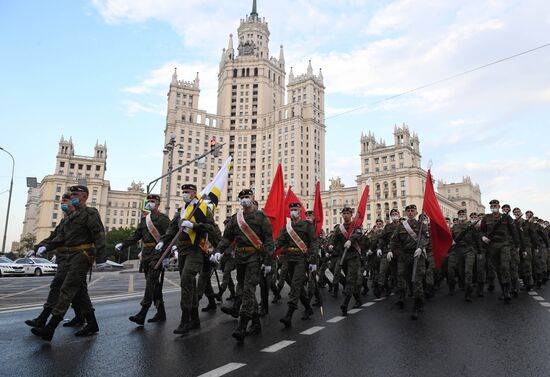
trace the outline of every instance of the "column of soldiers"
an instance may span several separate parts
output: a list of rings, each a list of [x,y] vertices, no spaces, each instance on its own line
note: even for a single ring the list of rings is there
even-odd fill
[[[140,311],[128,320],[143,326],[149,309],[154,304],[157,313],[147,322],[165,322],[166,318],[162,289],[165,267],[176,250],[180,277],[181,295],[180,299],[181,319],[173,333],[184,336],[200,327],[198,304],[204,294],[210,303],[203,311],[215,311],[215,299],[222,301],[224,292],[229,288],[232,306],[222,306],[222,312],[238,319],[238,325],[231,335],[241,344],[247,336],[261,333],[260,317],[268,313],[268,295],[271,288],[276,303],[285,284],[289,286],[286,315],[279,321],[286,327],[291,327],[293,315],[300,301],[304,309],[302,319],[307,320],[313,313],[311,299],[322,308],[320,289],[328,285],[333,298],[337,298],[341,285],[343,297],[340,307],[342,315],[346,316],[352,297],[356,308],[362,305],[361,295],[367,293],[370,280],[376,298],[396,293],[398,306],[404,311],[408,296],[413,298],[411,319],[418,319],[424,308],[425,299],[432,297],[439,280],[431,248],[429,219],[419,214],[416,205],[407,205],[403,219],[397,209],[391,210],[389,224],[378,219],[374,228],[367,232],[353,226],[353,208],[346,207],[341,210],[342,222],[325,237],[317,236],[314,211],[307,211],[306,220],[300,219],[301,203],[290,203],[290,220],[277,235],[273,234],[268,217],[259,209],[252,190],[244,189],[238,195],[241,208],[224,222],[225,228],[222,235],[214,219],[211,208],[197,193],[197,186],[185,183],[182,187],[183,204],[171,221],[159,211],[161,197],[150,194],[144,207],[146,212],[136,230],[128,238],[115,245],[117,252],[140,241],[143,245],[142,260],[146,283]],[[527,211],[524,218],[520,208],[514,208],[512,219],[509,205],[500,206],[498,200],[491,200],[490,205],[491,213],[484,215],[459,210],[455,222],[447,221],[454,240],[442,266],[440,275],[446,278],[450,296],[454,295],[457,287],[464,290],[464,299],[471,303],[474,290],[479,298],[484,295],[486,283],[489,291],[494,290],[496,281],[500,286],[500,299],[507,303],[518,296],[521,279],[525,292],[548,281],[550,263],[548,223],[533,216],[532,211]],[[37,318],[26,321],[35,335],[49,342],[71,303],[77,316],[63,326],[84,326],[75,335],[86,336],[96,334],[99,330],[87,289],[86,275],[96,261],[101,268],[105,265],[105,243],[103,229],[97,210],[86,206],[88,190],[85,186],[73,186],[63,198],[62,207],[67,215],[50,236],[35,246],[37,254],[56,249],[58,269],[43,310]],[[223,272],[222,283],[215,295],[210,282],[212,275],[219,266]],[[255,298],[258,284],[260,288],[261,303]],[[236,287],[231,276],[233,269],[236,273]]]

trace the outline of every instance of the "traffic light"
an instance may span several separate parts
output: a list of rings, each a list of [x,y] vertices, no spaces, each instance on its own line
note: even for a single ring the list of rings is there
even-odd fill
[[[212,152],[213,157],[219,157],[219,148],[215,148],[217,147],[217,142],[215,138],[212,138],[210,141],[210,148]]]

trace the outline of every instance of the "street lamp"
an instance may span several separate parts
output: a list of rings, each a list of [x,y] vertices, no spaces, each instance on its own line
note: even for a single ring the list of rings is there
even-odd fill
[[[176,139],[174,135],[172,135],[169,142],[164,146],[163,153],[168,156],[168,172],[172,172],[173,166],[173,154],[176,147],[178,147],[178,152],[181,157],[183,154],[183,146],[180,142],[176,144]],[[171,174],[168,174],[167,179],[167,190],[165,212],[169,216],[170,204],[171,182]]]
[[[12,169],[10,186],[7,210],[5,226],[3,240],[2,246],[2,250],[5,254],[6,249],[5,249],[7,237],[8,224],[9,220],[9,216],[11,203],[13,184],[14,171],[15,161],[13,155],[2,147],[0,147],[0,150],[4,151],[6,153],[11,157],[12,161]]]

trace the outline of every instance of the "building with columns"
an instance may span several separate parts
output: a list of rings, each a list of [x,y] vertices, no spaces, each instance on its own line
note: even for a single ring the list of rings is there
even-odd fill
[[[66,139],[62,136],[59,142],[59,146],[54,173],[43,178],[38,187],[29,189],[25,212],[23,235],[30,233],[35,235],[39,241],[47,237],[50,233],[59,223],[63,216],[60,206],[61,197],[71,185],[84,184],[89,188],[89,196],[87,204],[98,209],[106,231],[115,228],[136,226],[140,222],[142,202],[145,196],[141,183],[132,183],[126,191],[111,190],[110,182],[104,177],[107,169],[107,144],[95,143],[93,156],[76,155],[72,138]]]
[[[485,208],[481,200],[481,191],[478,184],[474,184],[469,176],[467,176],[462,178],[462,182],[448,183],[440,179],[437,184],[437,189],[439,193],[462,208],[466,209],[468,213],[476,212],[477,213],[484,213]]]
[[[179,153],[166,153],[163,163],[163,174],[172,166],[176,167],[210,150],[210,140],[225,144],[219,157],[210,156],[163,179],[160,192],[165,197],[169,192],[171,205],[169,211],[171,217],[181,202],[181,184],[188,182],[197,184],[199,191],[210,182],[229,155],[233,156],[233,166],[226,189],[222,194],[217,218],[222,220],[235,212],[238,207],[238,192],[244,188],[254,188],[258,201],[265,202],[278,164],[282,162],[285,173],[285,182],[293,186],[293,190],[302,198],[313,198],[316,181],[325,182],[325,163],[324,159],[325,139],[324,87],[321,69],[315,74],[310,60],[306,73],[295,75],[291,67],[288,75],[282,44],[279,49],[277,57],[271,56],[269,48],[270,34],[267,21],[259,15],[254,0],[251,13],[241,20],[235,37],[230,33],[227,47],[222,50],[219,66],[216,115],[199,109],[200,83],[198,72],[193,82],[179,79],[178,72],[174,71],[168,92],[165,142],[178,146]]]

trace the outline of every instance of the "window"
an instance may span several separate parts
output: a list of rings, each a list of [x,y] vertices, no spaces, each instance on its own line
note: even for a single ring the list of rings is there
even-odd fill
[[[64,167],[65,166],[65,162],[63,161],[60,162],[60,167]]]

